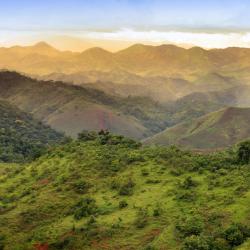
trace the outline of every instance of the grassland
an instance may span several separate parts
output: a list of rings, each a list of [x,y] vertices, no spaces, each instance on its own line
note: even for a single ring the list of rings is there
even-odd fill
[[[237,149],[209,155],[198,155],[172,147],[141,147],[140,143],[131,140],[120,136],[114,136],[103,132],[98,135],[94,133],[82,133],[79,139],[60,146],[30,164],[19,165],[7,164],[0,165],[0,240],[2,249],[76,249],[127,249],[212,250],[249,249],[250,223],[250,183],[249,164],[240,162],[237,156]]]

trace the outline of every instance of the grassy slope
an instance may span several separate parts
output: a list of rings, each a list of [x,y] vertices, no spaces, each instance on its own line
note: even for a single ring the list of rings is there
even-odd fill
[[[61,141],[64,137],[63,135],[53,130],[49,127],[36,120],[30,115],[20,110],[16,107],[11,105],[4,101],[0,101],[0,161],[22,161],[30,157],[29,154],[35,154],[49,145],[55,144]]]
[[[216,241],[221,242],[227,247],[226,241],[222,239],[224,230],[233,222],[240,222],[250,226],[249,208],[250,204],[249,173],[248,166],[236,166],[232,163],[233,155],[201,156],[180,151],[173,148],[133,148],[131,142],[114,145],[106,144],[102,146],[98,140],[85,142],[78,141],[59,147],[31,164],[23,166],[13,165],[0,165],[0,235],[5,237],[6,250],[11,249],[31,249],[36,243],[49,244],[50,249],[159,249],[177,250],[181,248],[185,240],[182,233],[176,229],[177,225],[184,223],[182,218],[202,221],[202,234],[212,236],[216,235]],[[77,210],[76,203],[85,197],[90,197],[96,200],[97,209],[94,220],[90,215],[77,220],[73,217]],[[127,195],[121,195],[121,189],[126,184],[132,186]],[[185,181],[190,175],[196,184],[185,187]],[[119,208],[119,203],[123,199],[127,202],[128,206],[124,208]],[[241,249],[248,249],[246,241],[246,248],[243,244]]]
[[[146,140],[145,143],[150,144],[172,145],[170,144],[180,145],[184,147],[195,149],[215,149],[224,148],[235,144],[242,140],[246,139],[250,137],[250,131],[249,127],[250,117],[250,108],[227,108],[216,112],[211,113],[202,117],[185,122],[168,129]]]

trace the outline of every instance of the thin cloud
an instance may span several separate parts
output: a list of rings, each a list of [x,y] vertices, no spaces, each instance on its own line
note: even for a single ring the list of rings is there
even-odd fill
[[[75,51],[79,48],[84,48],[84,45],[80,46],[82,40],[82,44],[90,42],[96,46],[111,50],[121,49],[129,44],[140,43],[156,45],[163,44],[174,44],[186,47],[197,46],[210,49],[211,48],[242,47],[250,47],[250,31],[235,31],[234,29],[222,32],[217,30],[211,31],[210,32],[201,30],[197,31],[191,29],[187,31],[177,30],[143,30],[127,28],[117,30],[72,30],[36,31],[29,30],[25,31],[5,30],[0,30],[0,46],[21,45],[25,45],[34,43],[42,40],[51,42],[60,48],[60,40],[58,37],[65,37],[72,38],[61,42],[64,44],[63,48]],[[72,39],[76,40],[77,48],[73,46]],[[67,46],[67,40],[71,40]]]

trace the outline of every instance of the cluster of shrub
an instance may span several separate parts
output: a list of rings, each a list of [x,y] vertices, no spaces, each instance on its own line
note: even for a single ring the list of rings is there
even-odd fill
[[[224,228],[223,226],[215,225],[216,229],[212,231],[208,232],[204,219],[200,216],[196,215],[179,220],[176,225],[176,229],[179,237],[183,239],[183,245],[182,250],[230,250],[242,244],[250,235],[250,228],[240,223],[233,223]]]
[[[140,147],[141,145],[141,143],[121,135],[115,135],[111,134],[108,130],[100,130],[99,132],[91,131],[84,131],[78,134],[78,140],[83,141],[97,141],[102,145],[121,145],[126,146],[126,147],[135,149]]]

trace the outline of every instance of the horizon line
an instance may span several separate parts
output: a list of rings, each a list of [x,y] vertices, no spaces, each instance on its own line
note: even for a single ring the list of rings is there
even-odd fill
[[[47,46],[53,49],[63,53],[64,52],[79,53],[79,54],[83,53],[92,49],[100,49],[104,51],[108,52],[112,54],[115,54],[135,46],[156,47],[154,48],[165,46],[171,46],[182,49],[186,50],[190,50],[196,48],[198,48],[206,51],[217,50],[224,50],[232,48],[243,49],[250,49],[250,47],[238,46],[230,46],[223,48],[217,47],[211,48],[207,48],[200,46],[193,45],[187,46],[181,46],[180,44],[168,43],[155,44],[137,43],[133,43],[133,44],[122,49],[116,51],[112,51],[108,49],[106,49],[101,46],[94,46],[83,50],[75,51],[68,49],[63,50],[58,48],[57,47],[52,45],[50,42],[45,41],[41,41],[33,43],[29,45],[23,45],[19,44],[8,46],[0,46],[0,49],[12,49],[16,47],[25,48],[29,48],[44,45],[42,46]]]

